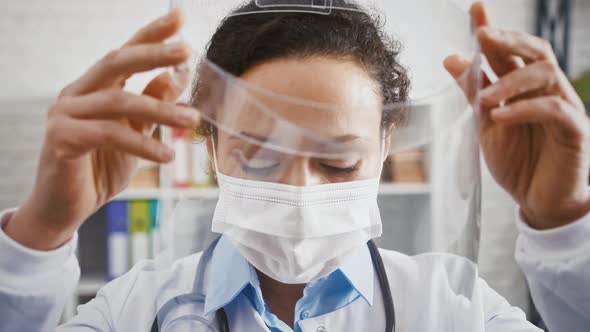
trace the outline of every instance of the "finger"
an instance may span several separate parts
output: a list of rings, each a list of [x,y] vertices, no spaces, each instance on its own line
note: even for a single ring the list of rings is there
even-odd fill
[[[490,20],[486,10],[485,7],[484,3],[482,1],[478,1],[474,3],[473,3],[470,9],[470,15],[476,27],[478,27],[490,25]]]
[[[59,141],[59,145],[63,147],[59,152],[66,157],[75,157],[98,148],[105,148],[127,153],[145,159],[157,162],[169,162],[174,159],[174,151],[170,149],[160,142],[150,137],[146,137],[117,121],[95,120],[81,120],[64,117],[59,123],[59,127],[60,133],[56,134]]]
[[[184,21],[184,12],[179,8],[175,8],[168,13],[139,30],[132,38],[125,43],[125,46],[149,43],[154,43],[161,42],[177,33],[180,29]]]
[[[446,69],[455,79],[459,79],[470,69],[472,65],[472,61],[470,59],[460,55],[451,55],[445,59],[443,63]],[[486,74],[482,72],[483,86],[486,87],[491,84],[490,80]]]
[[[507,54],[506,52],[502,50],[497,48],[494,44],[489,42],[486,35],[478,32],[478,37],[480,44],[482,53],[484,54],[490,66],[496,75],[500,77],[517,69],[525,66],[525,62],[519,57],[511,54]]]
[[[168,72],[164,72],[152,80],[146,87],[142,93],[144,95],[153,97],[160,100],[171,102],[175,102],[182,93],[183,89],[175,81]],[[157,124],[135,121],[131,125],[139,131],[149,136],[153,135],[157,127]],[[193,128],[197,127],[198,123],[193,126]],[[198,120],[194,121],[198,122]]]
[[[159,75],[155,78],[147,85],[142,94],[156,98],[162,100],[170,102],[175,102],[182,93],[183,91],[182,87],[178,85],[172,77],[169,72],[164,72]]]
[[[557,63],[555,55],[549,42],[539,37],[518,31],[507,31],[487,26],[478,28],[477,33],[483,49],[493,50],[493,53],[503,57],[515,56],[520,57],[526,63],[530,63],[543,60]]]
[[[471,101],[475,99],[480,88],[479,81],[475,81],[473,78],[472,71],[478,70],[483,86],[489,86],[490,81],[486,74],[478,68],[473,68],[472,61],[465,57],[458,55],[454,55],[446,58],[443,64],[448,72],[454,77],[467,99]]]
[[[457,80],[459,85],[467,98],[471,99],[473,95],[473,88],[470,80],[464,79],[460,79],[465,75],[464,73],[470,69],[472,65],[471,59],[458,55],[453,55],[446,58],[444,62],[444,65],[447,71]],[[483,112],[480,112],[480,120],[481,124],[484,128],[492,123],[488,110],[484,110]],[[480,70],[480,74],[482,78],[483,87],[491,85],[489,78],[484,72]]]
[[[561,70],[558,65],[552,62],[544,61],[537,62],[508,74],[503,77],[494,84],[481,91],[481,101],[483,105],[490,107],[496,106],[503,102],[530,97],[541,94],[555,94],[566,100],[574,103],[578,99],[566,76]]]
[[[168,66],[177,65],[184,62],[190,54],[189,46],[184,42],[165,44],[147,44],[130,46],[112,51],[104,57],[85,74],[70,87],[67,95],[80,95],[101,88],[111,85],[122,78],[127,77],[133,74]]]
[[[585,135],[580,126],[586,119],[584,114],[576,110],[571,104],[559,97],[555,96],[545,96],[531,99],[523,100],[492,110],[492,118],[495,122],[503,124],[512,125],[534,123],[551,125],[556,128],[561,132],[569,136],[574,135]]]
[[[194,128],[198,126],[199,122],[198,112],[193,108],[159,100],[148,96],[139,96],[116,89],[97,92],[79,97],[65,98],[57,102],[64,113],[76,118],[83,119],[126,119],[186,128]]]
[[[502,77],[495,83],[481,91],[480,96],[482,104],[487,107],[494,107],[503,102],[531,92],[536,93],[542,93],[551,90],[556,80],[556,75],[552,65],[547,62],[538,62],[512,72]]]
[[[497,76],[501,76],[518,68],[524,66],[523,60],[515,56],[509,55],[508,56],[502,52],[500,52],[491,45],[484,39],[483,39],[478,34],[478,38],[481,46],[482,52],[486,57],[490,66]],[[475,2],[470,9],[470,14],[476,28],[487,27],[491,26],[491,21],[483,2]]]
[[[142,94],[156,98],[160,100],[171,102],[175,102],[183,92],[183,87],[179,85],[177,81],[173,79],[169,72],[164,72],[155,78],[147,85]],[[152,123],[139,122],[135,122],[131,124],[138,130],[150,136],[155,132],[157,125]],[[193,116],[196,118],[192,127],[190,128],[197,128],[200,122],[195,110],[192,110]],[[180,128],[180,125],[175,126]]]

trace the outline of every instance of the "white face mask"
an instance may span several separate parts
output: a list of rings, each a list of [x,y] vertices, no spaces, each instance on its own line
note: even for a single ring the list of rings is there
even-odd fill
[[[328,275],[339,267],[356,250],[372,239],[381,235],[382,227],[377,201],[379,179],[309,186],[297,186],[240,179],[224,175],[217,172],[220,193],[212,224],[212,231],[227,235],[248,262],[260,271],[278,281],[289,284],[307,283]]]

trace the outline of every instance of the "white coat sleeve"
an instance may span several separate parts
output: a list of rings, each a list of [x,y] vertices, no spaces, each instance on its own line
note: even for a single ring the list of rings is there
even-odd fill
[[[525,314],[520,308],[510,305],[506,299],[505,299],[488,285],[483,279],[478,279],[478,284],[479,290],[483,296],[485,324],[485,332],[506,332],[511,331],[518,332],[541,332],[543,331],[528,321]]]
[[[7,236],[0,227],[0,325],[0,331],[55,331],[61,317],[66,302],[73,294],[80,277],[80,270],[75,253],[77,240],[77,234],[70,242],[55,250],[46,252],[33,250],[21,245]],[[104,308],[98,304],[94,306],[87,306],[86,317],[77,317],[78,321],[84,321],[84,324],[78,325],[76,331],[110,331],[108,321],[102,317],[100,311]],[[0,225],[3,227],[13,213],[9,211],[0,214]]]
[[[554,332],[566,331],[571,332],[590,332],[590,214],[584,218],[572,224],[556,229],[540,231],[531,228],[519,217],[518,226],[520,234],[517,243],[515,255],[516,259],[526,276],[534,302],[549,331]]]

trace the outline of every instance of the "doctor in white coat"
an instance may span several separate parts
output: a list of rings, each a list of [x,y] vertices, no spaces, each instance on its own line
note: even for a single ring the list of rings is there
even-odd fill
[[[75,253],[77,228],[90,214],[123,189],[137,162],[137,157],[163,162],[173,160],[173,152],[150,138],[155,123],[192,128],[199,122],[190,108],[173,105],[177,91],[169,76],[163,74],[150,83],[141,97],[127,94],[120,90],[126,79],[137,72],[182,63],[188,56],[188,46],[181,43],[164,45],[163,41],[177,31],[182,21],[180,12],[175,11],[142,29],[124,46],[106,56],[76,81],[64,89],[49,112],[47,131],[33,193],[19,208],[2,214],[0,240],[0,331],[47,331],[55,329],[66,300],[73,292],[79,278],[79,268]],[[590,248],[587,240],[590,236],[590,193],[587,186],[590,167],[590,126],[582,103],[557,65],[553,53],[546,42],[522,33],[502,31],[489,26],[482,5],[477,3],[472,9],[483,51],[500,80],[493,84],[487,83],[482,95],[481,143],[491,173],[520,205],[517,222],[521,231],[516,256],[527,276],[536,303],[552,331],[587,331],[590,323]],[[272,293],[282,288],[263,279],[248,280],[252,275],[248,260],[238,254],[232,242],[222,237],[213,252],[187,257],[158,277],[159,285],[145,277],[154,273],[154,262],[146,261],[103,288],[94,300],[79,308],[78,315],[58,329],[65,331],[145,331],[150,329],[156,313],[167,300],[191,290],[200,263],[206,254],[210,263],[203,267],[203,289],[209,299],[193,309],[210,318],[217,308],[225,307],[232,330],[243,331],[268,330],[337,331],[383,330],[384,324],[380,287],[373,272],[367,276],[357,271],[373,271],[371,267],[350,269],[344,261],[339,271],[346,276],[348,291],[358,295],[356,300],[327,313],[304,311],[295,315],[292,306],[282,307],[281,303],[294,303],[302,296],[302,289],[288,294]],[[414,257],[383,251],[383,259],[396,304],[397,330],[443,330],[449,320],[472,319],[484,331],[537,331],[517,308],[512,307],[480,279],[470,263],[458,257],[442,255]],[[460,303],[451,304],[448,297],[431,295],[451,290],[457,293],[448,283],[458,270],[462,281],[461,288],[473,289],[474,311],[462,311]],[[459,56],[450,56],[444,64],[452,75],[459,75],[469,64]],[[232,292],[222,285],[241,286],[240,282],[252,285],[253,293]],[[214,262],[231,261],[236,273],[228,276],[223,265]],[[356,263],[366,261],[367,251],[358,250]],[[314,292],[306,287],[305,297]],[[446,280],[430,276],[447,275]],[[258,296],[262,284],[263,297]]]

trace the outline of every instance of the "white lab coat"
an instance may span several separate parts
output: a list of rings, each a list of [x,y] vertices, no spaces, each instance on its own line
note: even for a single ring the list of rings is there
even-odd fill
[[[526,321],[522,312],[510,305],[477,276],[477,272],[471,263],[460,257],[441,254],[429,254],[412,257],[389,251],[381,251],[396,305],[397,331],[539,331]],[[75,253],[75,240],[52,252],[39,252],[22,247],[0,231],[0,331],[51,331],[57,324],[65,301],[72,293],[80,275]],[[198,254],[176,262],[172,268],[164,270],[156,269],[153,261],[143,261],[125,275],[104,287],[93,301],[79,307],[77,316],[57,330],[66,331],[149,331],[156,312],[169,298],[191,291],[196,267],[200,258]],[[384,329],[384,314],[380,287],[375,279],[375,293],[373,307],[367,307],[363,301],[357,301],[332,313],[301,321],[300,325],[303,331],[316,331],[322,325],[326,331],[378,331]],[[554,261],[552,278],[546,267],[536,271],[535,255],[529,255],[524,266],[532,281],[546,285],[542,288],[534,287],[546,300],[542,303],[548,306],[555,305],[561,309],[561,301],[586,301],[572,304],[573,309],[589,303],[587,297],[571,294],[588,293],[588,288],[565,289],[557,278],[565,267],[589,267],[590,257],[587,250],[584,255],[585,265],[569,264],[571,257],[564,260],[561,265]],[[243,297],[239,297],[226,309],[232,331],[269,331]],[[555,318],[556,331],[588,331],[587,319],[582,315],[564,313],[550,316]],[[531,249],[529,236],[525,235],[519,242],[519,256]],[[572,285],[583,286],[584,271],[569,271],[580,278]],[[589,221],[584,221],[574,229],[590,232]],[[567,329],[563,329],[561,318],[573,320],[564,323]],[[470,294],[468,299],[462,294]]]
[[[547,326],[548,330],[552,332],[590,332],[590,214],[580,221],[557,229],[542,231],[534,230],[521,221],[517,224],[520,234],[517,241],[516,252],[516,260],[525,274],[535,304]]]

